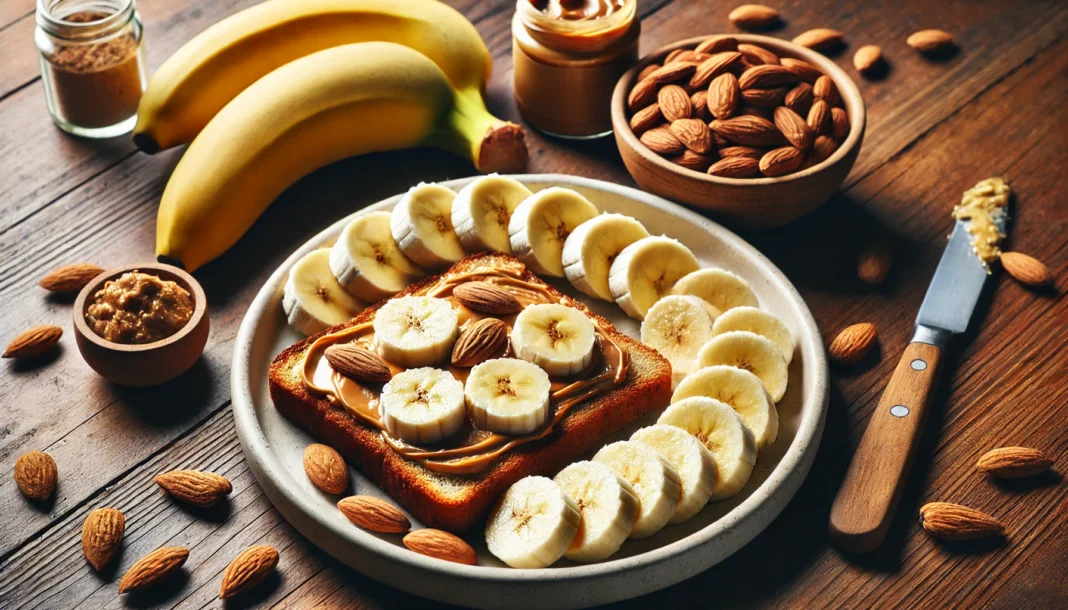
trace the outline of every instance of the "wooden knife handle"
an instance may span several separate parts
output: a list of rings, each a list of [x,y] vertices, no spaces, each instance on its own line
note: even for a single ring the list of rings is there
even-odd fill
[[[832,507],[829,524],[829,532],[832,544],[842,550],[855,553],[872,552],[883,542],[905,483],[921,437],[942,356],[941,348],[929,344],[914,342],[907,347],[869,422]]]

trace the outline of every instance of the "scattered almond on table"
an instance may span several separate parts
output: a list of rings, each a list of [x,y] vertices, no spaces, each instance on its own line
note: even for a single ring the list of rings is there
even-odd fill
[[[976,465],[979,470],[986,473],[995,478],[1012,479],[1029,477],[1044,473],[1052,467],[1053,461],[1045,452],[1033,448],[1013,446],[994,449],[981,456]]]
[[[1002,252],[1000,258],[1002,266],[1009,275],[1022,284],[1034,288],[1045,288],[1051,286],[1053,282],[1052,274],[1042,262],[1028,255],[1017,252]]]
[[[21,359],[30,358],[42,355],[55,347],[64,331],[59,327],[52,325],[39,325],[30,328],[16,335],[8,345],[2,355],[3,358]]]
[[[178,571],[188,558],[189,550],[183,547],[175,546],[160,548],[150,553],[139,560],[127,571],[120,582],[118,590],[120,594],[147,589],[160,584]]]
[[[120,549],[125,530],[125,515],[120,511],[113,508],[98,508],[88,514],[83,524],[81,541],[83,554],[92,567],[98,571],[110,563]]]
[[[884,65],[884,60],[880,46],[868,44],[859,48],[854,55],[853,62],[855,69],[863,75],[869,75],[878,72]]]
[[[411,524],[408,518],[398,509],[387,502],[372,496],[358,495],[345,498],[338,502],[337,506],[346,517],[355,524],[370,531],[380,533],[404,533],[410,530]]]
[[[193,470],[178,470],[157,475],[154,480],[157,484],[166,494],[183,503],[204,508],[215,505],[224,497],[232,492],[232,485],[226,478],[218,474]]]
[[[924,505],[920,510],[920,522],[923,528],[934,537],[944,540],[955,541],[973,540],[1003,535],[1004,527],[999,521],[980,511],[957,504],[942,502],[935,502]]]
[[[947,52],[955,47],[955,44],[952,35],[940,29],[928,29],[916,32],[909,36],[906,41],[909,46],[923,54],[934,55]]]
[[[45,275],[39,282],[40,287],[52,292],[61,293],[78,292],[94,278],[105,270],[100,267],[90,263],[79,263],[61,267],[54,270]]]
[[[267,578],[278,563],[279,554],[276,549],[268,545],[257,545],[244,550],[229,564],[224,573],[220,588],[220,599],[228,599],[246,593],[262,583]]]
[[[893,252],[891,241],[884,237],[878,237],[868,241],[862,248],[857,261],[857,276],[864,282],[870,284],[879,284],[883,282],[888,274],[891,265]]]
[[[859,323],[847,327],[838,333],[828,348],[829,357],[835,362],[844,365],[852,365],[864,359],[874,346],[877,340],[877,331],[875,325],[870,323]]]
[[[778,10],[765,5],[753,4],[745,4],[735,8],[729,13],[728,18],[735,26],[745,29],[758,29],[767,28],[781,23],[781,16]]]
[[[58,480],[58,470],[54,459],[47,453],[35,450],[26,453],[19,457],[15,463],[13,476],[17,486],[22,493],[29,498],[40,501],[46,500],[54,494]]]
[[[817,51],[823,52],[834,49],[844,43],[844,34],[840,31],[828,28],[816,28],[807,31],[793,38],[792,42],[798,45]]]
[[[477,561],[477,553],[467,542],[455,535],[441,530],[428,528],[413,531],[405,536],[402,541],[409,550],[424,555],[447,561],[469,565],[475,565]]]

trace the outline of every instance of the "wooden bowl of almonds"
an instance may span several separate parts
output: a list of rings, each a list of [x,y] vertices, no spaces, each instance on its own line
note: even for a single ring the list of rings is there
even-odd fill
[[[739,34],[698,37],[676,42],[645,57],[619,80],[612,98],[612,118],[617,144],[625,165],[639,186],[649,192],[714,212],[719,218],[739,228],[760,229],[782,226],[818,208],[841,186],[857,158],[863,137],[866,119],[863,99],[854,82],[828,58],[816,52],[784,40],[760,35]]]

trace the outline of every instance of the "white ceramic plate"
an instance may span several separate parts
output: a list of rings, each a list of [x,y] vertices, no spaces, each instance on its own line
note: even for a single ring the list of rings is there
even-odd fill
[[[828,374],[822,341],[813,318],[796,290],[777,268],[750,245],[723,227],[668,201],[634,189],[590,179],[561,175],[516,175],[534,191],[561,184],[587,196],[599,209],[634,216],[654,234],[667,234],[688,246],[704,265],[728,269],[748,280],[763,307],[781,318],[793,332],[799,344],[789,370],[789,389],[779,405],[780,429],[777,442],[762,452],[749,483],[737,497],[707,506],[698,516],[683,524],[669,526],[649,539],[628,541],[610,561],[582,566],[564,561],[544,570],[519,570],[506,567],[486,551],[481,530],[477,528],[466,537],[479,552],[479,566],[460,565],[423,556],[404,549],[398,535],[375,535],[350,524],[335,507],[337,499],[314,489],[302,469],[302,452],[314,439],[277,413],[268,395],[267,367],[275,355],[302,337],[286,325],[281,305],[281,292],[290,267],[306,252],[331,243],[351,217],[341,220],[309,240],[280,266],[255,298],[239,329],[233,360],[232,393],[234,417],[246,459],[267,496],[294,527],[322,549],[364,574],[407,592],[441,601],[485,608],[583,607],[631,598],[677,583],[715,565],[750,541],[777,516],[793,496],[811,467],[823,428],[828,398]],[[637,338],[639,326],[614,305],[582,299],[625,333]],[[353,485],[348,492],[386,496],[356,469],[351,469]],[[400,194],[352,214],[392,209]],[[633,430],[656,420],[654,414],[606,442],[628,437]],[[561,291],[579,297],[565,282],[552,282]],[[470,178],[444,183],[458,191]]]

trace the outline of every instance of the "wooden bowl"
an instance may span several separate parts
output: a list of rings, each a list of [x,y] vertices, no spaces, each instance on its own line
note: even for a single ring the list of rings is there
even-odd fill
[[[782,226],[818,208],[840,187],[853,166],[859,152],[865,128],[866,116],[863,99],[855,84],[844,71],[823,55],[785,40],[760,35],[730,34],[740,42],[759,44],[781,56],[794,57],[812,63],[833,79],[841,95],[852,126],[846,139],[830,157],[819,164],[785,176],[742,179],[716,177],[679,166],[653,152],[641,143],[630,127],[626,111],[626,100],[638,73],[650,63],[660,63],[669,52],[681,48],[692,48],[711,36],[691,38],[668,45],[648,55],[621,77],[615,88],[611,104],[611,112],[616,142],[625,165],[633,178],[643,190],[713,212],[718,218],[735,227],[750,229],[764,229]]]
[[[117,268],[101,273],[80,291],[74,306],[74,326],[76,341],[82,356],[92,369],[111,382],[122,385],[142,387],[156,385],[170,380],[190,369],[203,353],[209,333],[209,318],[206,297],[202,288],[192,276],[177,267],[156,263],[145,263]],[[125,344],[109,341],[96,334],[84,319],[92,297],[108,280],[112,280],[130,271],[139,271],[175,282],[189,292],[194,301],[194,312],[189,322],[175,334],[155,342],[143,344]]]

